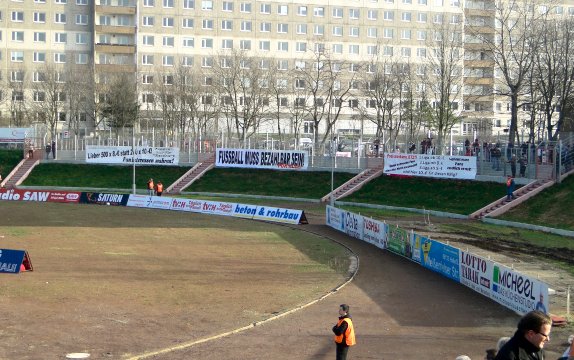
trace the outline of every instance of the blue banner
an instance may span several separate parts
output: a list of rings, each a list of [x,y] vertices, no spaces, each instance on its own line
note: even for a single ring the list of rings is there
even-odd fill
[[[422,265],[427,268],[443,275],[458,282],[460,281],[459,253],[459,249],[440,242],[429,239],[425,239],[422,243],[421,246],[423,257]]]
[[[16,274],[20,272],[20,266],[24,258],[26,251],[22,250],[0,249],[0,273],[11,273]]]

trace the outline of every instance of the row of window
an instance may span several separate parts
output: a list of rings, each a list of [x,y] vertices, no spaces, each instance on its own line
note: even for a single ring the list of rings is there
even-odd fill
[[[72,35],[67,32],[54,32],[54,36],[53,41],[54,44],[68,44],[68,35]],[[75,43],[78,45],[88,45],[89,33],[75,33]],[[47,43],[47,32],[38,31],[33,33],[33,41],[36,43]],[[11,31],[11,41],[16,42],[25,42],[25,31]],[[0,42],[2,39],[2,31],[0,31]]]
[[[25,13],[22,11],[11,11],[11,22],[24,22],[25,18]],[[74,16],[76,25],[88,25],[89,17],[87,14],[75,14]],[[68,13],[54,13],[54,23],[59,24],[66,24],[68,19]],[[33,23],[46,23],[47,17],[45,12],[33,12]]]
[[[85,53],[75,53],[74,59],[76,64],[88,64],[89,58],[89,54]],[[53,63],[61,63],[63,64],[67,62],[67,58],[70,54],[62,53],[53,53]],[[33,62],[40,63],[44,63],[47,61],[47,57],[46,52],[33,52]],[[11,51],[11,62],[24,62],[24,51]],[[1,58],[1,52],[0,54],[0,60]]]
[[[75,0],[75,4],[77,5],[86,6],[89,4],[89,0]],[[53,0],[53,3],[56,4],[64,5],[68,4],[68,0]],[[40,4],[44,4],[48,1],[44,0],[34,0],[34,3]],[[13,2],[24,2],[24,0],[10,0]]]

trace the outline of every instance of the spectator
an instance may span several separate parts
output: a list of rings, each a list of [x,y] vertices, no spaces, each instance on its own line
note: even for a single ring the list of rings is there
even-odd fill
[[[465,156],[469,156],[471,155],[470,142],[468,138],[467,138],[464,143],[465,149]]]
[[[156,185],[156,195],[158,196],[162,196],[163,190],[163,185],[161,181],[158,181]]]
[[[570,335],[568,339],[569,346],[566,348],[563,354],[558,360],[574,360],[574,347],[572,344],[574,340],[574,335]]]
[[[552,319],[547,315],[542,312],[534,310],[528,313],[521,318],[517,326],[517,330],[511,339],[503,345],[496,355],[495,360],[526,360],[545,359],[543,347],[550,339],[550,333],[552,325]]]
[[[56,141],[52,141],[52,151],[53,159],[56,159]]]
[[[497,143],[491,150],[492,169],[497,170],[495,171],[500,171],[500,159],[502,154],[500,148],[500,144]]]
[[[519,161],[520,175],[520,177],[525,177],[525,173],[527,165],[527,160],[525,155],[522,155]]]
[[[517,160],[516,155],[512,155],[511,159],[507,162],[510,163],[511,173],[513,178],[517,177],[516,176],[516,170]]]
[[[154,182],[152,178],[150,178],[147,183],[148,194],[149,196],[153,196],[155,195],[155,191]]]
[[[515,185],[514,178],[509,175],[508,175],[506,183],[506,188],[507,190],[506,195],[507,193],[506,201],[511,201],[511,200],[515,199],[515,197],[513,193],[515,189]]]
[[[47,144],[45,149],[46,153],[46,159],[49,159],[49,156],[52,150],[52,148],[50,144]]]
[[[487,349],[486,352],[485,360],[494,360],[498,352],[510,339],[510,337],[501,337],[497,342],[496,348],[491,349]]]
[[[380,139],[378,138],[376,139],[375,139],[373,143],[374,147],[375,156],[378,157],[379,157],[379,151],[380,143]]]
[[[480,144],[478,139],[475,139],[473,143],[473,155],[478,156],[480,152]]]

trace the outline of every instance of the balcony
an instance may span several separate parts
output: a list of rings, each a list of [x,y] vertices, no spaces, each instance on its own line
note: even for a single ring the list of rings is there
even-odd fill
[[[106,44],[96,43],[95,46],[95,51],[98,53],[122,54],[135,54],[136,50],[136,49],[135,45],[130,45],[110,44]]]
[[[134,35],[136,32],[136,27],[134,26],[122,26],[102,25],[96,25],[95,27],[96,33],[120,34],[127,34]]]
[[[492,77],[467,77],[465,76],[463,81],[465,85],[493,85],[494,83],[494,78]]]
[[[136,13],[136,7],[134,6],[127,7],[125,6],[114,6],[96,5],[96,16],[99,15],[103,14],[120,15],[135,15]]]
[[[96,64],[95,67],[96,72],[105,73],[135,73],[136,71],[136,65],[134,64],[125,65],[113,64]]]

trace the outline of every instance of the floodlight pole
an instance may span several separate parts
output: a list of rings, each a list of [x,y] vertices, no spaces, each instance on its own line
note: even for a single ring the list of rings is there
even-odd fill
[[[135,196],[136,194],[136,175],[135,154],[135,126],[136,125],[132,126],[132,191]]]
[[[333,192],[334,190],[334,158],[335,160],[334,154],[335,156],[334,147],[334,140],[332,139],[330,143],[331,163],[331,186],[330,201],[330,205],[333,206],[335,201]]]

